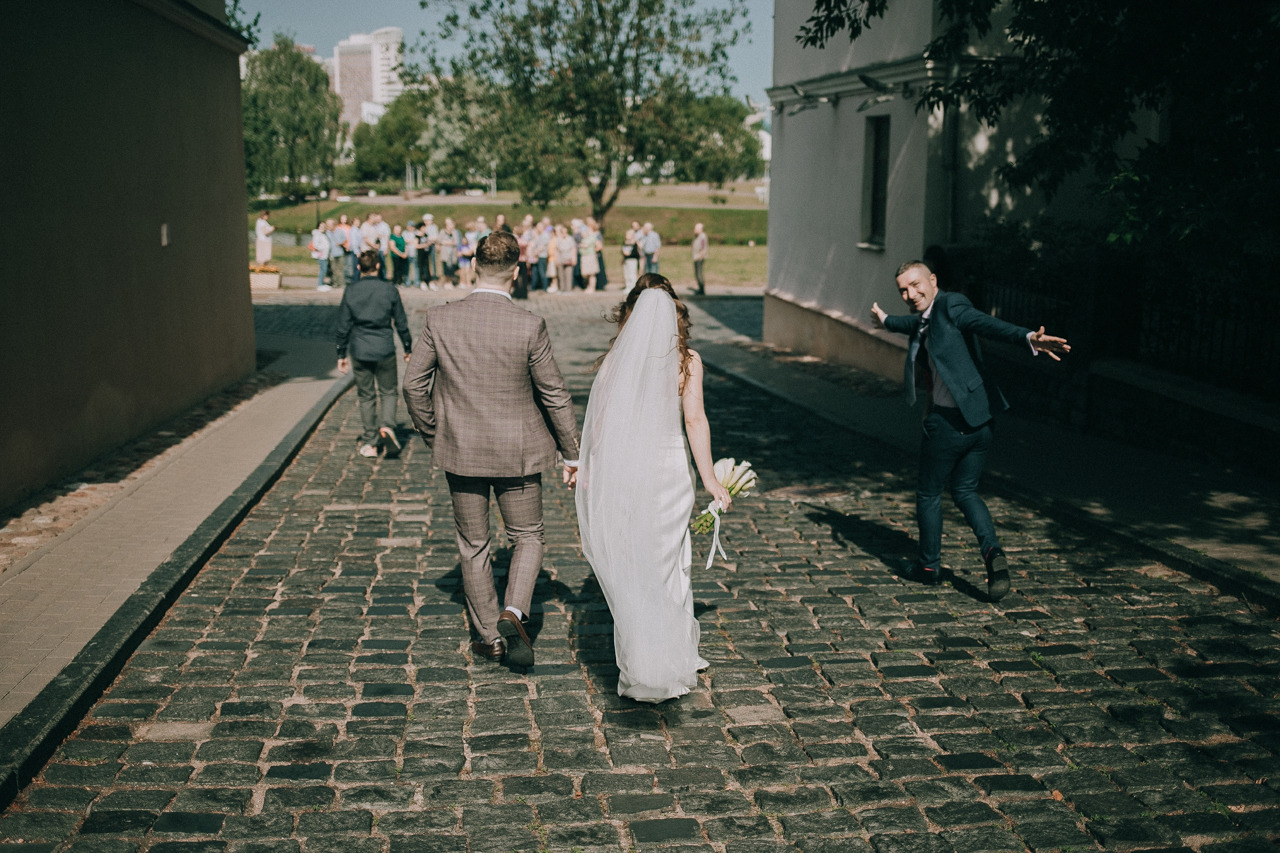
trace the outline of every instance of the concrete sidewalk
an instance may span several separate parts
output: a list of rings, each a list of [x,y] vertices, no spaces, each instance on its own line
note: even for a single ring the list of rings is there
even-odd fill
[[[41,745],[59,741],[74,723],[77,708],[117,672],[112,660],[129,652],[164,612],[165,602],[172,599],[236,520],[244,515],[287,462],[321,416],[351,381],[336,378],[332,343],[274,335],[258,335],[258,350],[282,353],[269,367],[293,378],[254,397],[190,441],[180,445],[151,472],[62,535],[6,571],[0,581],[0,787],[11,797],[26,765],[41,754]]]

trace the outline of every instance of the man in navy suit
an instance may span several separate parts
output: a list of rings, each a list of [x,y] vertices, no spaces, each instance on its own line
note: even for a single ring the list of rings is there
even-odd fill
[[[988,599],[995,602],[1009,591],[1008,564],[986,505],[977,494],[977,487],[992,439],[992,416],[1009,408],[1003,394],[985,370],[977,338],[982,337],[1030,347],[1033,354],[1045,353],[1055,360],[1071,350],[1065,340],[1017,326],[978,311],[964,295],[939,290],[935,273],[923,261],[910,261],[900,266],[896,279],[899,294],[912,313],[908,316],[889,316],[875,303],[871,311],[875,326],[910,336],[904,377],[908,402],[914,404],[917,378],[929,390],[929,405],[924,423],[917,494],[917,518],[920,554],[912,574],[927,584],[939,584],[941,577],[942,492],[949,482],[953,499],[976,535],[987,572]]]

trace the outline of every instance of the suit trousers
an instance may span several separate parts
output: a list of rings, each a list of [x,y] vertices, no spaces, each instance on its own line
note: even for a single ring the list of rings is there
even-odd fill
[[[378,361],[351,360],[358,397],[363,429],[360,444],[373,444],[378,440],[380,427],[395,428],[397,401],[399,393],[396,358],[394,354]]]
[[[990,422],[976,428],[969,427],[956,408],[935,406],[924,422],[917,493],[917,518],[920,551],[919,564],[924,568],[939,569],[941,560],[942,492],[949,484],[953,500],[975,534],[982,554],[999,545],[991,515],[976,490],[994,434]]]
[[[497,621],[501,613],[491,563],[490,490],[496,498],[506,535],[513,547],[505,592],[505,605],[515,607],[527,616],[530,612],[533,591],[542,563],[544,544],[541,474],[509,478],[468,477],[446,472],[452,502],[465,597],[472,626],[483,641],[492,642],[498,638]]]

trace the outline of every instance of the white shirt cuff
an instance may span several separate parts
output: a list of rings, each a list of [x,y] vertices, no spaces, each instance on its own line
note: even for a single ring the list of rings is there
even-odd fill
[[[1032,331],[1027,334],[1026,339],[1029,346],[1033,355],[1034,356],[1038,356],[1039,352],[1032,343],[1032,338],[1036,332]]]
[[[575,468],[579,467],[579,460],[567,460],[567,459],[563,461],[564,466],[569,467]]]

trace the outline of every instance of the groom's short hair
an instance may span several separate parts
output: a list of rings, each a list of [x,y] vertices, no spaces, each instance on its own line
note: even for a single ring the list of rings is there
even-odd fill
[[[479,241],[475,251],[475,262],[479,273],[491,275],[504,273],[515,267],[518,262],[520,253],[519,245],[514,235],[504,231],[494,231]]]

